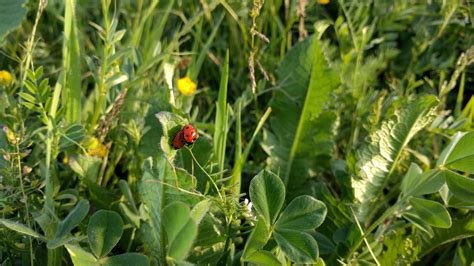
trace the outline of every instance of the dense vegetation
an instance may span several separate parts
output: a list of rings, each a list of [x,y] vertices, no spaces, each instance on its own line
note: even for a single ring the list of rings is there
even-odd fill
[[[0,0],[0,259],[1,265],[231,265],[248,264],[281,265],[299,264],[334,265],[405,265],[409,264],[470,265],[474,262],[474,103],[473,90],[474,32],[472,3],[467,0],[364,0],[246,0],[146,0],[126,1],[104,0]],[[176,135],[190,122],[200,135],[196,141],[174,150]]]

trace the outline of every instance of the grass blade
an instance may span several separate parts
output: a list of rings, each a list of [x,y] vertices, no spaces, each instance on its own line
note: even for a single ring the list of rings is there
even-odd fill
[[[222,178],[224,168],[225,152],[225,147],[227,135],[228,123],[227,98],[228,79],[229,65],[229,53],[227,50],[225,63],[223,72],[222,72],[219,91],[218,100],[216,104],[216,111],[215,128],[214,137],[215,159],[218,163],[218,171],[222,174],[220,174],[218,179]]]
[[[76,4],[76,0],[67,0],[65,4],[64,29],[65,37],[63,45],[63,61],[64,73],[63,86],[65,90],[63,97],[66,109],[66,120],[69,124],[81,122],[81,92],[80,63],[81,59],[76,16],[75,10]]]

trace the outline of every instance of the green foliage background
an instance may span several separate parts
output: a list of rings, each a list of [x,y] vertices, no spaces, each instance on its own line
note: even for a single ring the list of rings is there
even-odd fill
[[[438,1],[419,0],[369,1],[338,0],[324,1],[144,0],[130,1],[54,0],[22,1],[0,0],[0,71],[0,110],[0,262],[4,265],[185,265],[190,264],[231,265],[235,264],[398,265],[416,264],[465,265],[473,264],[474,208],[474,105],[473,88],[474,34],[472,2],[464,0]],[[176,150],[171,146],[175,135],[187,123],[192,123],[201,135],[195,143]],[[187,75],[198,87],[192,95],[184,95],[176,82]],[[11,84],[6,80],[7,74],[14,78]]]

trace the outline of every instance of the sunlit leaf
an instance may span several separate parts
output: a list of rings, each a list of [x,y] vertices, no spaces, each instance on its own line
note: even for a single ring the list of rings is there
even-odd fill
[[[394,114],[394,118],[384,121],[379,129],[371,134],[368,145],[361,150],[357,164],[359,171],[358,176],[353,178],[352,183],[355,198],[358,203],[358,215],[360,220],[364,221],[369,210],[377,204],[379,194],[397,165],[403,150],[412,138],[431,121],[433,117],[432,112],[437,101],[434,96],[427,96],[413,101]]]

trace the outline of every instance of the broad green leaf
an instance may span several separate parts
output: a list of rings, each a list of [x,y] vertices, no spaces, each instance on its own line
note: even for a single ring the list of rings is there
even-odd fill
[[[26,2],[23,0],[0,0],[0,45],[2,44],[3,38],[5,34],[14,29],[20,26],[21,23],[27,12],[27,10],[22,5]]]
[[[280,264],[277,258],[270,252],[263,249],[270,237],[271,233],[268,229],[266,225],[265,221],[262,216],[259,216],[256,226],[247,240],[242,256],[242,261],[255,263],[259,264],[270,265],[276,265]]]
[[[48,242],[48,248],[54,248],[61,244],[60,240],[66,238],[72,229],[79,225],[89,212],[89,203],[87,200],[81,199],[75,207],[71,211],[66,217],[65,219],[58,224],[53,242]]]
[[[327,255],[335,252],[336,250],[336,248],[332,240],[327,237],[323,234],[319,232],[315,231],[311,231],[310,233],[315,239],[318,244],[319,252],[322,255]]]
[[[438,160],[438,164],[453,169],[474,174],[474,132],[470,132],[466,133],[457,133],[453,138],[451,143],[447,146]]]
[[[23,224],[18,223],[10,220],[0,218],[0,224],[1,224],[6,227],[21,234],[22,234],[45,240],[44,236],[41,235],[32,229],[27,226]]]
[[[313,36],[296,45],[286,54],[277,71],[279,78],[278,87],[270,104],[272,111],[269,123],[272,131],[268,133],[262,148],[269,154],[269,169],[279,173],[286,187],[294,188],[302,184],[309,178],[308,170],[315,167],[318,156],[330,154],[334,143],[335,130],[337,126],[337,115],[329,111],[323,112],[330,99],[330,93],[337,89],[340,83],[337,72],[330,67],[317,39]]]
[[[211,205],[211,202],[207,199],[205,199],[196,204],[190,213],[191,218],[195,221],[196,224],[199,224],[209,210]]]
[[[123,232],[123,222],[119,214],[113,211],[103,210],[99,210],[90,218],[89,223],[87,229],[87,234],[90,247],[93,253],[99,258],[104,256],[108,254],[113,248],[117,244],[121,237]]]
[[[401,189],[405,196],[415,196],[429,194],[439,191],[444,183],[444,176],[440,171],[436,170],[431,170],[425,173],[423,173],[421,168],[416,164],[412,163],[405,176],[403,179],[401,186]]]
[[[126,254],[122,254],[114,256],[104,258],[100,260],[100,265],[107,266],[131,266],[135,265],[140,266],[145,266],[150,265],[149,261],[147,257],[141,254],[137,253],[124,253]]]
[[[279,230],[283,229],[304,230],[312,230],[321,225],[325,218],[326,217],[327,209],[324,203],[310,196],[306,195],[302,195],[292,200],[281,214],[275,225],[275,229]]]
[[[95,259],[94,255],[86,251],[79,246],[77,245],[70,244],[66,244],[65,246],[69,254],[74,265],[75,266],[86,266],[99,265],[96,258]]]
[[[197,224],[191,217],[189,206],[181,202],[173,202],[163,210],[163,224],[168,240],[168,255],[174,259],[179,261],[185,259],[190,250],[197,235]]]
[[[77,155],[79,156],[70,158],[69,165],[73,171],[79,175],[80,177],[85,178],[96,184],[102,160],[99,158],[86,155]]]
[[[443,200],[445,206],[452,208],[466,209],[470,210],[474,210],[474,205],[473,203],[458,197],[452,193],[449,189],[447,184],[444,184],[440,191],[440,195]]]
[[[265,246],[271,235],[271,233],[268,229],[265,222],[264,218],[260,215],[258,219],[257,223],[252,232],[247,240],[242,257],[245,260],[253,253],[257,251],[262,250],[264,246]]]
[[[302,231],[290,230],[274,230],[273,235],[280,248],[287,257],[292,261],[298,263],[316,263],[317,259],[319,255],[317,242],[312,236],[307,233]]]
[[[165,155],[168,159],[172,159],[176,154],[176,150],[174,150],[172,146],[172,142],[176,134],[181,130],[184,125],[188,123],[188,121],[179,116],[175,114],[170,112],[163,111],[156,114],[156,117],[159,121],[161,123],[163,135],[161,138],[160,144],[161,148]]]
[[[250,184],[249,192],[250,198],[252,202],[254,207],[260,215],[262,215],[267,225],[273,225],[283,205],[285,197],[285,188],[283,183],[279,177],[271,172],[266,170],[263,170],[253,178]]]
[[[413,163],[412,163],[409,168],[404,178],[403,179],[401,186],[401,191],[406,195],[411,195],[410,191],[414,190],[414,186],[415,188],[417,183],[421,176],[423,171],[422,170],[417,164]]]
[[[444,228],[449,228],[451,225],[451,218],[448,212],[444,206],[437,202],[429,200],[418,198],[413,197],[409,199],[409,201],[413,208],[414,212],[418,214],[421,219],[430,225],[435,227]]]
[[[434,96],[427,96],[414,100],[395,113],[394,118],[387,120],[382,123],[381,128],[371,134],[368,145],[364,147],[359,155],[359,159],[356,166],[359,171],[358,176],[353,178],[352,183],[355,198],[358,204],[358,215],[360,220],[364,221],[369,210],[373,208],[377,204],[378,197],[397,165],[401,154],[411,139],[432,120],[433,116],[432,114],[437,101]]]
[[[446,178],[446,182],[449,189],[454,195],[464,201],[469,202],[474,204],[474,179],[463,176],[449,170],[444,171]]]
[[[474,237],[474,215],[471,214],[466,217],[459,220],[454,220],[452,225],[449,229],[437,228],[434,229],[434,237],[427,236],[423,237],[421,245],[422,249],[420,258],[426,255],[434,249],[440,246],[451,242],[456,241],[463,239]]]
[[[140,197],[143,204],[143,209],[145,219],[145,223],[142,223],[139,232],[142,236],[145,247],[149,255],[151,255],[161,263],[166,259],[160,255],[164,253],[164,233],[162,230],[162,207],[165,201],[164,192],[167,188],[162,185],[163,179],[168,175],[171,170],[168,166],[169,165],[166,159],[163,155],[159,155],[156,162],[150,157],[145,160],[143,167],[144,171],[138,187]]]

